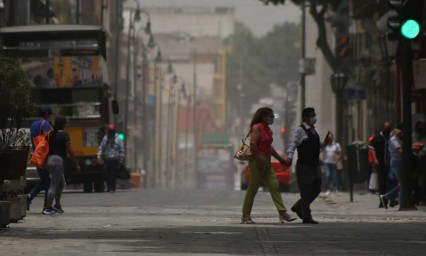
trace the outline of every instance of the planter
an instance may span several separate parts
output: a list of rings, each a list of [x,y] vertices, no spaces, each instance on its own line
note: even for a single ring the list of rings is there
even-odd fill
[[[26,207],[27,199],[27,195],[19,195],[18,198],[19,198],[20,208],[20,219],[24,219],[25,216],[26,218]]]
[[[8,201],[0,201],[0,227],[6,227],[10,222],[10,202]]]
[[[0,182],[7,180],[19,180],[21,176],[25,176],[25,172],[27,167],[29,147],[21,147],[23,148],[0,151],[0,161],[1,165],[0,170]]]
[[[14,198],[9,198],[10,206],[10,222],[14,223],[18,222],[21,218],[21,207],[20,198],[18,197],[12,197]]]

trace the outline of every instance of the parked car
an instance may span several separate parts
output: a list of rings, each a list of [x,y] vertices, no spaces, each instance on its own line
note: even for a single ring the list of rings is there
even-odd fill
[[[290,192],[291,182],[292,182],[291,177],[291,172],[289,167],[281,164],[277,161],[272,161],[271,163],[272,167],[275,172],[277,179],[279,183],[280,191],[285,192]],[[246,190],[248,187],[249,182],[250,178],[250,170],[249,165],[246,165],[243,169],[242,173],[241,174],[241,190]],[[262,181],[261,186],[266,188],[266,184]]]

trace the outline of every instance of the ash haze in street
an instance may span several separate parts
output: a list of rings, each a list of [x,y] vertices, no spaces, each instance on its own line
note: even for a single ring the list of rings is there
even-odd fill
[[[235,8],[235,17],[237,21],[242,23],[252,30],[253,34],[259,37],[264,35],[273,29],[274,25],[282,24],[286,22],[296,23],[300,22],[300,8],[296,6],[290,1],[284,6],[271,6],[273,5],[266,6],[261,2],[257,0],[213,0],[215,1],[207,0],[138,0],[141,6],[152,7],[207,7],[211,8],[222,7],[230,7]]]

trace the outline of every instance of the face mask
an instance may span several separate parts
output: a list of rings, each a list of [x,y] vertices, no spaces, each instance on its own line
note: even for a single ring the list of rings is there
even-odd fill
[[[317,121],[316,117],[311,117],[310,119],[310,123],[311,125],[315,125]]]
[[[272,125],[274,123],[274,119],[276,118],[272,117],[268,117],[268,122],[267,120],[268,124],[268,125]]]

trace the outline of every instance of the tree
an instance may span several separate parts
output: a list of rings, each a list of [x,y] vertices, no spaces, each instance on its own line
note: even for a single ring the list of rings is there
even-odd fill
[[[247,111],[241,115],[247,114],[250,109],[246,107],[246,102],[257,102],[261,97],[270,97],[270,84],[285,85],[290,81],[294,81],[298,79],[297,66],[299,55],[296,49],[296,43],[299,39],[300,30],[299,25],[287,23],[274,27],[273,30],[263,37],[259,38],[254,37],[250,30],[240,23],[236,23],[234,35],[228,40],[232,46],[232,50],[228,52],[227,74],[228,93],[230,109],[236,110],[240,108],[240,100],[243,99],[244,103],[244,109],[239,111]],[[240,83],[242,91],[238,90]],[[242,99],[241,94],[244,94]]]
[[[344,13],[347,6],[347,2],[340,0],[292,0],[295,4],[301,6],[305,2],[309,4],[310,13],[316,24],[318,28],[318,37],[316,43],[320,49],[329,65],[334,72],[341,70],[342,64],[345,62],[339,54],[335,54],[328,43],[327,39],[326,22],[330,20],[327,15],[329,10],[334,12],[334,19],[330,19],[333,21],[332,25],[336,27],[338,32],[344,30],[347,25],[345,19],[341,19],[341,17]],[[285,3],[285,0],[258,0],[267,5],[268,4],[281,5]]]

